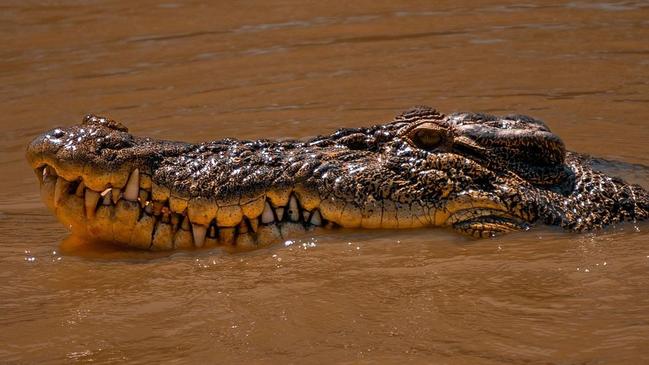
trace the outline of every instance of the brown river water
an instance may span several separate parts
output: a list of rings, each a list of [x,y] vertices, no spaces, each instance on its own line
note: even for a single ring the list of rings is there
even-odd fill
[[[350,127],[385,121],[412,105],[429,104],[444,112],[470,111],[529,114],[542,119],[574,150],[626,163],[606,163],[608,169],[647,187],[649,158],[649,4],[645,1],[392,1],[295,1],[222,3],[125,1],[6,1],[0,4],[0,320],[0,363],[301,363],[566,364],[649,364],[649,224],[631,224],[589,234],[572,234],[545,228],[475,242],[441,229],[380,231],[336,230],[305,237],[249,253],[230,254],[216,249],[159,255],[79,245],[41,204],[36,179],[23,158],[27,141],[47,129],[79,122],[90,111],[122,121],[136,134],[191,141],[225,138],[302,138]]]

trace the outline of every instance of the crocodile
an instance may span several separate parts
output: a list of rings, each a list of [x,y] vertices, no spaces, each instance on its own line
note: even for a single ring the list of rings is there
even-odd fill
[[[53,129],[35,138],[27,147],[27,159],[39,179],[42,199],[55,216],[75,234],[91,240],[150,250],[188,249],[217,246],[240,250],[256,249],[316,228],[393,228],[446,227],[470,237],[485,238],[508,232],[526,230],[536,225],[551,225],[575,232],[595,230],[621,222],[645,220],[649,215],[649,193],[641,187],[596,170],[591,157],[567,151],[563,142],[543,121],[522,115],[496,116],[478,113],[456,113],[445,115],[432,108],[421,106],[406,110],[387,123],[359,128],[348,128],[303,140],[249,140],[227,139],[195,144],[134,136],[119,121],[88,114],[79,125]]]

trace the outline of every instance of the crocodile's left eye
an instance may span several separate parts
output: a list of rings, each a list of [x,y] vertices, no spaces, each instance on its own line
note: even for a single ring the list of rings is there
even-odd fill
[[[435,124],[426,123],[412,129],[408,134],[408,139],[417,147],[429,151],[438,147],[444,143],[446,138],[446,131]]]

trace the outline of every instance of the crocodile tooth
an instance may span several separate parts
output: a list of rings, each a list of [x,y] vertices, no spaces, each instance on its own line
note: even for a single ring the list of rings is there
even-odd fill
[[[99,193],[90,189],[86,188],[85,190],[84,203],[86,211],[86,215],[91,218],[94,217],[98,202],[101,196]]]
[[[252,219],[248,222],[250,222],[250,228],[251,228],[253,232],[257,232],[258,227],[259,223],[259,219]]]
[[[247,233],[249,230],[247,223],[246,224],[245,220],[242,220],[240,224],[238,226],[238,233],[240,234]]]
[[[54,205],[56,208],[59,204],[61,200],[65,195],[70,184],[69,182],[64,179],[60,177],[58,177],[55,185],[54,198]]]
[[[103,199],[102,204],[106,206],[110,206],[112,204],[111,199],[111,194],[105,194],[104,196],[103,194]]]
[[[111,193],[112,189],[113,188],[107,188],[101,192],[100,195],[103,197],[107,196],[106,195]]]
[[[275,210],[277,217],[278,221],[282,221],[283,219],[285,207],[277,207]]]
[[[184,218],[182,222],[181,228],[188,231],[192,228],[190,226],[190,222],[189,218],[185,217]]]
[[[44,172],[45,168],[41,168],[43,169],[35,169],[34,172],[40,184],[42,184],[44,180]]]
[[[295,196],[291,195],[289,202],[288,208],[287,215],[290,221],[297,222],[299,221],[299,209],[297,200]]]
[[[118,200],[119,201],[121,194],[121,190],[116,188],[113,188],[111,193],[112,197],[112,200],[114,204],[117,204]]]
[[[136,201],[138,197],[139,193],[139,169],[134,169],[130,176],[126,186],[123,193],[123,198],[130,201]]]
[[[79,197],[83,197],[84,195],[85,185],[83,181],[80,181],[76,188],[75,195]]]
[[[303,210],[303,216],[304,222],[308,222],[309,220],[309,218],[311,214],[312,213],[306,210]]]
[[[266,202],[261,217],[261,222],[264,224],[268,224],[273,222],[274,220],[274,216],[273,211],[268,202]]]
[[[54,168],[50,166],[46,166],[43,176],[45,178],[49,176],[56,177],[58,176],[55,169]]]
[[[215,247],[219,245],[218,239],[218,235],[216,227],[214,225],[210,225],[207,233],[207,237],[205,239],[203,246],[206,247]]]
[[[210,238],[217,238],[217,232],[216,227],[212,225],[209,229],[208,236]]]
[[[310,221],[311,224],[315,226],[319,226],[322,225],[322,218],[320,213],[319,210],[315,210],[311,216]]]
[[[202,247],[204,244],[206,236],[207,231],[207,227],[197,224],[192,224],[192,228],[194,243],[196,247]]]

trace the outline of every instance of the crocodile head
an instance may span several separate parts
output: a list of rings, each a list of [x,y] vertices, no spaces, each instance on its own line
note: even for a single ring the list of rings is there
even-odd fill
[[[430,108],[418,107],[399,115],[391,122],[366,128],[342,129],[331,134],[300,141],[241,140],[227,139],[197,144],[166,141],[134,136],[120,123],[101,117],[87,116],[80,125],[52,130],[39,136],[27,148],[27,158],[40,181],[43,200],[59,219],[76,234],[95,240],[148,249],[164,249],[220,246],[251,249],[318,227],[379,228],[449,227],[474,237],[485,237],[504,232],[525,229],[537,221],[574,230],[594,229],[623,220],[646,218],[649,198],[643,189],[590,169],[587,158],[566,151],[563,143],[543,122],[524,116],[497,117],[480,114],[461,113],[445,116]]]

